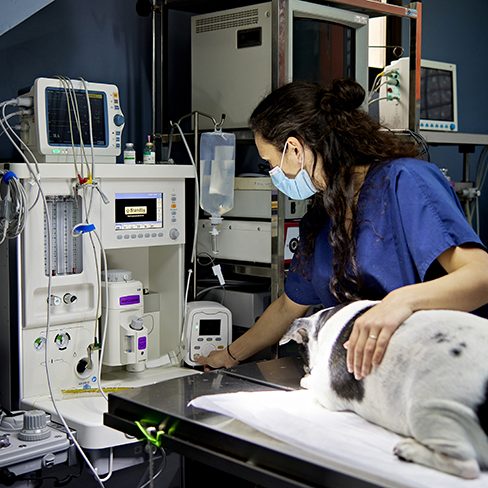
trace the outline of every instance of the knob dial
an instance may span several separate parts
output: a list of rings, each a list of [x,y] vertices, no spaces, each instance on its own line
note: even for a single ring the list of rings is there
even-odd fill
[[[51,433],[47,426],[46,413],[41,410],[33,410],[25,412],[23,422],[23,427],[18,435],[19,439],[26,441],[37,441],[48,438]]]
[[[178,230],[179,229],[173,228],[171,230],[170,228],[169,235],[170,239],[175,240],[179,237],[180,234]]]
[[[70,294],[72,293],[67,293],[63,296],[63,300],[65,304],[69,304],[73,303],[77,300],[77,296]]]
[[[46,338],[42,336],[38,336],[34,341],[34,348],[37,350],[41,350],[45,347],[46,339]]]
[[[125,122],[125,118],[124,116],[120,114],[116,114],[113,119],[114,123],[117,127],[123,126]]]
[[[68,332],[64,332],[56,335],[54,341],[60,351],[66,349],[69,343],[71,338]]]

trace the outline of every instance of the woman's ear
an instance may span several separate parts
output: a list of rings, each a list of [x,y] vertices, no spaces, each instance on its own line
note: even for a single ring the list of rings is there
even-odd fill
[[[296,157],[298,162],[301,164],[303,163],[304,147],[302,143],[295,137],[292,136],[287,139],[288,145],[288,146]]]

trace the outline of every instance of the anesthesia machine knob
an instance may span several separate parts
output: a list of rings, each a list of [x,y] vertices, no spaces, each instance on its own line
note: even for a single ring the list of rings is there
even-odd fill
[[[77,364],[76,369],[76,370],[78,374],[83,375],[88,368],[89,364],[89,362],[87,358],[82,358],[82,360],[81,358]]]
[[[63,300],[65,304],[71,304],[73,303],[77,300],[77,296],[73,295],[69,293],[67,293],[63,296]]]
[[[144,322],[142,318],[137,318],[132,320],[130,325],[129,327],[133,330],[139,331],[143,330],[144,324]]]
[[[170,228],[169,235],[170,239],[175,240],[178,238],[180,233],[179,233],[178,229],[174,228],[172,228],[171,230]]]
[[[50,305],[53,306],[57,306],[61,305],[62,302],[61,297],[55,295],[51,295],[50,298],[51,299],[48,299]]]
[[[18,433],[18,438],[25,441],[37,441],[48,438],[51,434],[51,433],[47,426],[46,413],[41,410],[32,410],[30,411],[26,411],[24,415],[23,426],[22,430]]]
[[[57,346],[59,350],[65,350],[67,347],[71,339],[70,334],[67,332],[61,332],[63,333],[59,333],[55,336],[54,341]]]
[[[114,115],[114,124],[118,127],[119,127],[125,124],[125,117],[121,114],[118,114]]]
[[[10,446],[9,435],[7,434],[3,434],[1,435],[0,436],[0,448],[2,448]]]

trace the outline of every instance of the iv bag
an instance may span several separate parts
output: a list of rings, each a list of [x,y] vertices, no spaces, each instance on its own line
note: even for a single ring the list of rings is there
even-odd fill
[[[201,133],[200,143],[200,205],[203,210],[214,217],[219,217],[233,208],[234,192],[235,160],[235,135],[231,133],[226,133],[219,131]]]

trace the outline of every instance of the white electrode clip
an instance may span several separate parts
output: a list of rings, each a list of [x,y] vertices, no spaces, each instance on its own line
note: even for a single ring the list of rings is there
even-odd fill
[[[215,276],[218,278],[219,282],[220,285],[223,286],[225,285],[225,280],[222,273],[221,266],[219,265],[214,265],[213,267],[212,265],[212,270]]]

